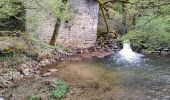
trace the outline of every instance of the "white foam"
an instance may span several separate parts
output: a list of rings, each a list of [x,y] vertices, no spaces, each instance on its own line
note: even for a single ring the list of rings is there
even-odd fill
[[[137,63],[141,61],[141,57],[144,55],[137,53],[133,52],[130,46],[130,44],[126,43],[123,44],[123,49],[118,52],[117,57],[118,57],[117,60],[119,63],[124,61],[125,62],[133,63]]]

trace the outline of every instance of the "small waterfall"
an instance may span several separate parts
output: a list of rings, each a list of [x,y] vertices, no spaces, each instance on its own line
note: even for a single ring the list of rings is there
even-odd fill
[[[124,43],[123,45],[123,49],[118,52],[114,55],[114,59],[115,59],[117,64],[128,64],[126,63],[130,64],[128,63],[132,64],[136,64],[141,62],[142,60],[143,55],[132,51],[132,50],[129,43]]]

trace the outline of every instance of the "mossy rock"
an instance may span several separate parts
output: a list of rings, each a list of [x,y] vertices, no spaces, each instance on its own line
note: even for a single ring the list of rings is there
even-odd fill
[[[0,49],[0,60],[5,60],[9,58],[14,56],[15,55],[15,51],[9,48],[3,48],[5,49]]]

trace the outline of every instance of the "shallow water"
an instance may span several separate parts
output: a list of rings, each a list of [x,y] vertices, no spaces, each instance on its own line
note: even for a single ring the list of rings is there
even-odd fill
[[[108,56],[104,58],[92,59],[84,59],[77,61],[64,61],[60,62],[56,65],[49,66],[49,67],[42,70],[42,73],[47,73],[48,69],[55,68],[60,70],[51,76],[42,78],[42,77],[35,78],[31,81],[29,80],[20,84],[20,85],[9,90],[5,92],[4,97],[8,96],[9,93],[12,93],[13,95],[12,99],[6,99],[9,100],[27,100],[28,96],[37,94],[42,96],[44,98],[48,98],[48,90],[44,92],[47,87],[43,84],[45,80],[61,79],[66,81],[70,85],[70,89],[68,95],[62,100],[170,100],[170,63],[170,58],[158,57],[154,57],[140,56],[140,62],[133,63],[128,61],[121,60],[120,59],[118,63],[117,60],[122,58],[117,58],[118,56],[116,52],[115,54]],[[164,98],[169,98],[169,99],[162,99]],[[43,100],[49,100],[45,99]]]
[[[92,71],[96,77],[100,78],[102,82],[109,83],[110,86],[117,87],[122,87],[119,92],[126,92],[122,95],[130,96],[134,95],[140,98],[140,99],[138,100],[152,100],[156,98],[156,100],[162,100],[168,96],[170,96],[170,58],[158,57],[151,57],[141,56],[140,61],[141,62],[132,63],[127,61],[121,60],[118,63],[117,60],[121,58],[117,58],[117,54],[113,54],[113,55],[98,59],[90,59],[92,60],[87,59],[80,61],[74,61],[69,63],[65,66],[86,66],[89,71]],[[142,97],[146,97],[143,99],[141,99]],[[132,100],[136,100],[134,99],[129,99]]]

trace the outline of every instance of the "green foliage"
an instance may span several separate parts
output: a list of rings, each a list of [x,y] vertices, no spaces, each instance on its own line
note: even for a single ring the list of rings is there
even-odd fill
[[[1,16],[0,14],[0,18],[7,18],[8,17],[17,15],[18,13],[22,11],[22,8],[21,10],[22,6],[19,2],[19,0],[1,0],[0,4],[2,7],[0,10]]]
[[[128,34],[124,35],[122,39],[125,40],[129,40],[127,39],[131,40],[131,43],[133,47],[136,47],[147,50],[148,51],[152,51],[156,49],[157,48],[161,47],[166,48],[170,48],[170,34],[166,33],[150,33],[139,31],[130,31]]]
[[[24,25],[25,19],[25,10],[23,5],[21,1],[19,0],[1,0],[0,3],[0,31],[7,30],[11,31],[17,29],[17,30],[21,29],[19,30],[24,30],[25,24]]]
[[[65,5],[62,1],[64,0],[48,0],[48,3],[47,3],[50,10],[56,17],[63,17],[63,12],[65,8]]]
[[[15,56],[15,51],[14,51],[9,48],[5,48],[1,50],[0,51],[0,61],[4,61],[9,59]]]
[[[66,92],[67,92],[69,87],[67,83],[66,82],[61,80],[57,80],[54,84],[55,84],[55,88],[54,89],[51,93],[50,96],[53,98],[59,98],[63,97]]]
[[[33,96],[28,99],[30,100],[42,100],[40,96]]]
[[[51,50],[55,47],[52,47],[45,43],[40,40],[37,36],[25,33],[22,33],[21,37],[17,38],[18,37],[10,37],[6,36],[0,37],[0,61],[3,61],[5,63],[5,67],[15,68],[16,67],[20,64],[26,61],[33,60],[37,59],[39,57],[48,55],[50,50]]]

